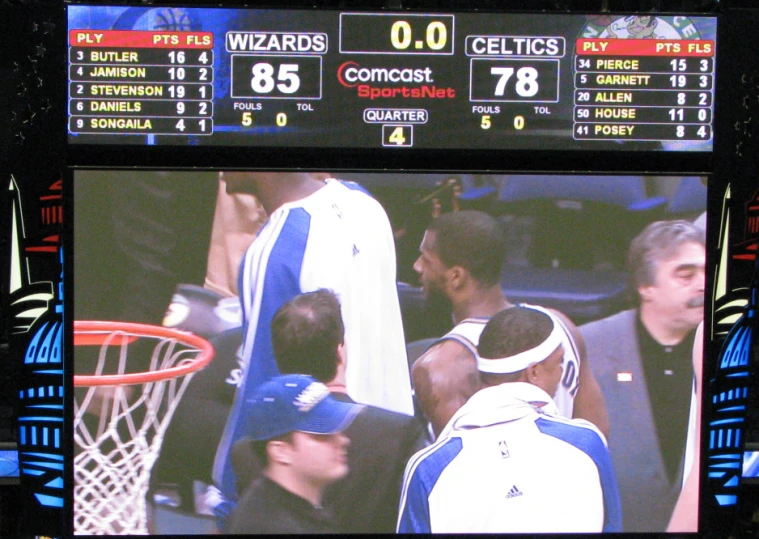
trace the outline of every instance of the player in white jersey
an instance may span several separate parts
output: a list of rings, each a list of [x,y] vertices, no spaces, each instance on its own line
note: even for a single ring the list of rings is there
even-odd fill
[[[550,395],[561,384],[564,331],[545,313],[532,308],[514,307],[495,314],[482,332],[477,367],[484,385],[454,415],[435,443],[417,453],[407,464],[401,497],[398,526],[398,533],[584,533],[621,531],[621,512],[616,480],[604,436],[587,420],[561,418]]]
[[[357,401],[413,416],[413,407],[400,308],[397,294],[395,249],[390,224],[382,206],[356,184],[348,184],[332,179],[322,180],[308,174],[224,173],[228,191],[251,192],[257,196],[269,215],[269,219],[244,256],[239,276],[245,330],[242,365],[236,376],[239,381],[235,401],[222,437],[214,466],[214,480],[226,500],[235,499],[237,491],[229,459],[229,450],[236,441],[248,434],[243,407],[249,395],[260,383],[278,374],[270,337],[270,322],[277,309],[298,294],[322,288],[334,290],[342,305],[346,348],[349,359],[346,379],[347,393]]]
[[[562,343],[564,350],[564,355],[562,365],[562,377],[553,399],[561,415],[568,418],[573,417],[574,398],[579,388],[580,358],[580,353],[573,335],[566,322],[555,311],[538,306],[520,303],[519,306],[538,310],[551,317],[555,325],[561,329]],[[456,341],[462,345],[476,358],[480,335],[489,319],[485,318],[468,318],[456,325],[452,330],[435,342],[431,346],[448,339]]]
[[[451,309],[455,328],[429,347],[414,364],[412,370],[415,392],[423,411],[437,436],[454,414],[480,387],[476,364],[476,349],[479,333],[488,319],[500,311],[514,306],[503,294],[501,286],[506,240],[498,222],[487,214],[475,211],[461,211],[442,215],[430,224],[420,247],[421,254],[414,267],[419,274],[426,299],[441,308]],[[586,361],[583,341],[576,328],[567,317],[557,311],[529,305],[549,314],[564,329],[566,358],[558,399],[561,411],[568,417],[579,417],[591,421],[606,435],[609,427],[603,395]]]

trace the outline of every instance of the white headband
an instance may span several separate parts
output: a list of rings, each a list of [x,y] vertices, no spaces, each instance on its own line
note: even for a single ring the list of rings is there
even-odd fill
[[[495,374],[505,374],[514,373],[523,370],[532,364],[539,363],[548,358],[562,343],[562,330],[554,324],[553,330],[546,340],[534,348],[524,351],[512,356],[503,358],[489,359],[483,358],[478,355],[477,360],[477,365],[480,372]]]

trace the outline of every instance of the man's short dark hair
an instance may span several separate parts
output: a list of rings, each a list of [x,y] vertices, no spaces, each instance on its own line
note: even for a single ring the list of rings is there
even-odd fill
[[[489,320],[481,334],[478,346],[478,354],[484,359],[496,359],[512,356],[538,346],[549,337],[554,327],[553,320],[546,314],[538,310],[525,307],[514,306],[499,312]],[[481,379],[486,385],[490,385],[517,380],[521,376],[521,371],[513,373],[501,374],[480,373]]]
[[[344,342],[344,324],[342,319],[340,303],[334,292],[325,288],[316,291],[300,294],[280,307],[272,319],[271,328],[272,346],[278,369],[282,374],[307,374],[324,383],[331,381],[337,375],[337,347]]]
[[[466,210],[444,214],[432,221],[428,229],[436,233],[434,250],[446,267],[462,266],[479,282],[484,286],[492,286],[500,282],[505,260],[506,240],[504,232],[496,219],[486,213],[472,210]]]
[[[705,237],[704,232],[690,222],[683,220],[656,221],[650,224],[637,236],[632,241],[629,249],[627,262],[632,284],[635,290],[642,286],[653,285],[655,280],[657,265],[662,261],[674,257],[684,243],[697,243],[705,246]]]

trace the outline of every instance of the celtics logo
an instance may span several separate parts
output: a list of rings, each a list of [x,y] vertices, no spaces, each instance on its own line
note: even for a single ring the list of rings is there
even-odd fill
[[[588,17],[588,21],[581,33],[581,37],[586,38],[651,39],[683,39],[696,40],[701,39],[699,31],[688,17],[680,16],[634,15],[625,16],[602,15]]]

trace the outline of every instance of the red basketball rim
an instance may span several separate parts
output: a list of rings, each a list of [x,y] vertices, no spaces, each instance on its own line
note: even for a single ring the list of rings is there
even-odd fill
[[[74,346],[97,345],[101,346],[110,340],[116,346],[132,342],[140,337],[149,337],[170,338],[189,346],[197,348],[199,353],[192,361],[182,365],[154,371],[114,375],[74,375],[74,387],[111,386],[138,384],[161,381],[193,373],[205,367],[212,360],[214,353],[213,346],[205,339],[197,335],[172,328],[139,323],[108,321],[74,321]],[[122,333],[123,338],[127,339],[126,343],[120,341],[118,337],[114,338],[114,333]]]

